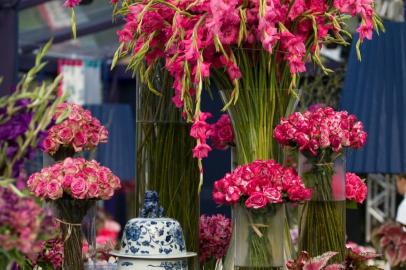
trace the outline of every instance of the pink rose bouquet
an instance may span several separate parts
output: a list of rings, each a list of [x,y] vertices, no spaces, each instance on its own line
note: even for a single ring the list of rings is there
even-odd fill
[[[368,134],[364,131],[362,122],[358,121],[356,117],[345,111],[335,111],[329,107],[324,107],[302,113],[297,112],[292,114],[287,118],[282,119],[280,123],[274,130],[274,137],[280,145],[296,147],[303,153],[308,156],[320,156],[340,152],[346,148],[351,148],[358,149],[364,146]]]
[[[84,266],[82,260],[82,232],[81,225],[82,221],[87,214],[89,210],[95,207],[96,200],[101,199],[105,200],[110,199],[121,186],[119,178],[112,173],[108,168],[102,166],[94,160],[88,161],[82,158],[66,158],[65,160],[57,163],[49,167],[43,168],[40,172],[32,174],[27,183],[29,190],[36,196],[49,201],[55,213],[54,214],[61,223],[62,239],[64,239],[64,255],[63,268],[83,270]],[[92,247],[93,252],[96,247]]]
[[[356,117],[344,111],[335,111],[329,107],[315,107],[303,113],[296,112],[281,120],[280,124],[276,126],[273,136],[279,144],[296,149],[300,152],[299,159],[299,170],[307,188],[313,188],[312,201],[307,202],[302,212],[299,249],[308,252],[312,256],[318,256],[328,251],[334,251],[339,253],[332,259],[342,263],[345,256],[345,206],[346,192],[350,200],[361,202],[365,199],[366,189],[362,182],[358,182],[354,175],[350,174],[346,184],[344,153],[345,148],[359,149],[364,146],[366,142],[367,134],[364,130],[362,122],[358,121]]]
[[[199,249],[199,260],[201,264],[203,269],[214,269],[215,262],[222,259],[226,254],[228,247],[230,243],[232,230],[231,224],[231,220],[220,214],[215,215],[211,216],[202,215],[200,218]]]
[[[285,233],[284,218],[285,220],[283,202],[289,201],[294,202],[300,202],[310,199],[312,193],[310,189],[305,188],[304,184],[294,169],[284,167],[272,160],[264,161],[258,160],[253,163],[238,167],[232,172],[228,174],[223,178],[215,182],[212,195],[214,200],[217,204],[229,204],[233,205],[233,216],[238,217],[233,220],[233,243],[231,246],[232,250],[229,254],[234,254],[234,258],[236,266],[241,266],[268,269],[267,267],[282,267],[284,263],[283,252],[280,252],[280,247],[274,243],[283,243]]]
[[[102,166],[94,160],[88,161],[82,158],[66,158],[63,162],[59,162],[49,167],[43,168],[40,172],[32,174],[29,178],[27,184],[29,189],[34,195],[43,199],[56,200],[65,197],[79,200],[92,199],[100,199],[105,200],[109,199],[113,196],[115,191],[121,187],[120,179],[112,173],[110,169]]]
[[[346,175],[345,188],[346,186],[346,199],[350,201],[353,201],[360,204],[363,203],[366,198],[368,190],[366,185],[362,179],[360,177],[353,173],[348,172]]]
[[[57,110],[54,116],[54,121],[61,118],[64,119],[61,123],[58,123],[49,129],[47,136],[43,142],[44,151],[53,156],[58,150],[65,148],[72,149],[77,152],[94,149],[99,143],[107,143],[108,131],[99,121],[91,115],[90,111],[76,104],[62,103],[57,108]]]
[[[286,168],[272,160],[264,161],[258,160],[250,164],[237,167],[233,172],[228,174],[223,178],[214,183],[213,196],[214,201],[218,204],[227,204],[244,203],[247,208],[257,209],[264,208],[271,204],[278,204],[286,201],[299,202],[311,199],[311,189],[307,189],[301,179],[293,168]]]

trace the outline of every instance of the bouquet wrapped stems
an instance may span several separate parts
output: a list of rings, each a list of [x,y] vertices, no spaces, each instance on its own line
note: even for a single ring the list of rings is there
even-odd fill
[[[50,202],[55,216],[60,223],[60,226],[64,243],[64,254],[63,269],[70,270],[84,270],[82,251],[82,243],[83,239],[82,228],[82,221],[91,209],[95,207],[96,200],[76,200],[68,198],[63,198]]]
[[[308,251],[311,257],[315,257],[329,251],[339,252],[332,260],[342,263],[345,259],[345,213],[346,208],[345,193],[345,162],[343,156],[333,157],[327,161],[313,158],[311,161],[302,155],[299,159],[301,175],[307,187],[313,188],[313,196],[311,201],[307,202],[302,206],[299,227],[299,251]]]

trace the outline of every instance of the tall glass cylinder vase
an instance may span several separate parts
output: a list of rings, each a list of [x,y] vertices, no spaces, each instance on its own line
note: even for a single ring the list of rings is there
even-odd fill
[[[82,253],[83,247],[83,240],[85,236],[82,231],[82,223],[87,215],[88,217],[95,208],[96,202],[95,200],[76,200],[69,198],[61,198],[61,199],[50,201],[49,204],[53,211],[55,217],[59,220],[62,234],[62,238],[64,242],[64,252],[63,269],[70,270],[84,270],[84,257]],[[84,231],[88,233],[88,230]]]
[[[196,252],[198,248],[200,206],[198,189],[199,183],[199,172],[196,159],[191,155],[195,142],[189,135],[190,125],[183,120],[180,110],[173,105],[172,98],[174,92],[172,88],[169,74],[163,69],[156,71],[155,76],[154,87],[161,95],[154,94],[147,86],[138,80],[136,122],[137,148],[137,203],[136,208],[138,212],[142,206],[146,189],[158,191],[160,203],[165,210],[165,215],[178,220],[183,228],[187,249]],[[195,258],[193,263],[198,264]]]
[[[343,262],[345,259],[345,230],[346,226],[345,221],[346,208],[345,191],[345,158],[344,154],[334,155],[332,156],[327,155],[321,158],[315,157],[308,158],[303,155],[299,155],[299,172],[306,186],[313,189],[313,195],[311,201],[307,202],[302,206],[301,210],[299,226],[299,250],[308,252],[312,257],[317,256],[329,251],[339,252],[332,260],[338,262]]]
[[[285,263],[284,250],[281,244],[284,240],[284,227],[285,209],[283,205],[277,204],[269,206],[265,209],[247,209],[244,205],[236,204],[233,208],[233,233],[231,246],[233,247],[234,267],[229,269],[248,270],[257,270],[282,269]]]

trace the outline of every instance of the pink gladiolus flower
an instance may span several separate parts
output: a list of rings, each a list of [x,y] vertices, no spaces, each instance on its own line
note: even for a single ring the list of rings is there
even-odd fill
[[[80,4],[81,0],[65,0],[64,5],[64,6],[68,8],[72,8],[78,6]]]
[[[206,158],[208,155],[208,153],[213,149],[210,146],[204,143],[202,143],[198,145],[193,149],[193,157],[200,159]]]

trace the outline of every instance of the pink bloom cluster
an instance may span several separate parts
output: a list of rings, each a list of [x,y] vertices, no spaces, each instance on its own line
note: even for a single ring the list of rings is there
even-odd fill
[[[245,207],[257,209],[266,207],[268,204],[281,203],[285,200],[297,202],[311,199],[312,191],[306,188],[301,179],[293,168],[286,168],[272,160],[265,161],[257,160],[250,164],[237,167],[232,173],[228,173],[225,177],[215,182],[212,197],[217,204],[234,204],[238,202],[242,199],[245,203]]]
[[[201,264],[213,258],[216,259],[220,259],[224,257],[227,251],[228,247],[230,243],[232,233],[231,220],[220,214],[210,216],[202,215],[200,218],[199,243],[199,260]]]
[[[53,217],[51,213],[42,209],[35,201],[32,197],[20,197],[11,190],[7,188],[0,187],[0,251],[4,253],[12,252],[13,254],[17,254],[24,257],[34,265],[42,259],[40,254],[47,244],[47,241],[55,237],[58,231],[58,224]]]
[[[234,135],[231,120],[228,114],[222,114],[217,122],[212,125],[212,134],[210,138],[212,144],[214,148],[221,150],[226,150],[230,145],[234,145]]]
[[[392,267],[400,266],[400,270],[402,267],[406,267],[406,233],[401,225],[395,223],[389,222],[380,227],[374,234],[374,239],[375,237],[379,241],[379,245],[384,254],[386,259]]]
[[[39,256],[38,260],[37,261],[37,265],[39,265],[48,264],[52,266],[52,269],[62,269],[64,246],[62,239],[58,238],[47,240],[42,251]]]
[[[363,202],[366,198],[368,190],[366,185],[362,179],[354,173],[348,173],[350,172],[346,173],[346,181],[345,185],[346,189],[346,199],[348,200],[355,201],[358,203],[363,203]]]
[[[175,91],[174,102],[179,108],[183,106],[185,92],[193,96],[197,84],[210,77],[212,69],[225,69],[231,81],[241,79],[241,73],[232,52],[235,47],[264,49],[271,54],[275,54],[283,69],[287,63],[292,74],[306,71],[305,62],[312,56],[318,56],[323,42],[333,36],[337,38],[342,30],[342,17],[345,13],[351,16],[361,15],[362,21],[358,30],[361,40],[372,38],[374,13],[372,0],[337,0],[333,1],[319,0],[306,1],[302,0],[268,0],[264,1],[254,0],[197,0],[167,0],[165,4],[158,1],[145,0],[136,2],[125,0],[129,8],[122,11],[126,12],[126,24],[118,33],[119,40],[125,50],[141,59],[145,59],[148,67],[162,57],[165,61],[167,69],[174,79],[173,87]]]
[[[67,118],[60,123],[53,126],[48,130],[48,134],[43,143],[44,151],[52,155],[62,147],[69,147],[73,148],[75,152],[92,149],[96,147],[99,143],[103,143],[107,142],[108,132],[106,128],[101,125],[100,121],[95,118],[91,115],[91,112],[76,104],[62,103],[58,107],[53,119],[56,120],[67,112],[68,113]]]
[[[82,0],[65,0],[64,5],[65,7],[69,8],[73,8],[79,5],[81,1]]]
[[[289,146],[298,147],[301,152],[310,152],[313,156],[317,156],[321,150],[330,149],[335,152],[340,152],[344,147],[361,148],[366,142],[367,134],[364,130],[362,122],[358,121],[356,117],[345,111],[335,111],[328,106],[323,108],[319,108],[313,111],[307,111],[303,113],[297,112],[293,113],[287,119],[282,119],[280,123],[274,130],[274,137],[279,144]]]
[[[61,198],[66,195],[74,199],[101,199],[105,200],[109,199],[114,195],[114,191],[121,188],[120,179],[112,173],[110,169],[102,166],[97,161],[87,161],[82,158],[66,158],[64,161],[56,163],[49,167],[44,168],[39,172],[32,174],[27,183],[29,189],[36,196],[45,199],[55,200]]]
[[[206,120],[211,118],[213,116],[209,113],[201,112],[198,120],[194,122],[191,128],[190,135],[199,141],[197,145],[193,150],[193,157],[201,159],[207,157],[212,148],[207,142],[210,138],[213,147],[220,150],[226,150],[228,146],[234,143],[234,137],[233,130],[229,116],[226,114],[221,115],[218,121],[213,124],[209,124]]]
[[[289,270],[341,270],[348,269],[343,266],[345,265],[337,264],[329,264],[329,260],[337,254],[337,252],[327,252],[319,256],[312,258],[310,256],[306,251],[301,251],[296,260],[289,260],[286,265]]]

